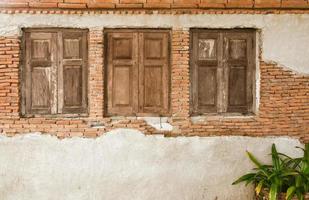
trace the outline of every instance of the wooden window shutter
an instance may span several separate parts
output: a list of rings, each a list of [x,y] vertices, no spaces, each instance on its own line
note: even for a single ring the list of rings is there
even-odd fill
[[[122,115],[126,116],[133,115],[139,116],[152,115],[164,115],[168,114],[169,110],[170,61],[169,49],[170,43],[170,32],[163,30],[128,29],[124,30],[107,30],[106,37],[107,44],[106,46],[107,68],[107,106],[107,115]]]
[[[87,62],[87,54],[88,50],[87,45],[87,30],[64,30],[58,32],[59,57],[58,78],[58,113],[79,113],[86,112],[87,104]]]
[[[57,102],[57,90],[56,86],[57,82],[56,78],[57,78],[57,33],[39,32],[25,32],[25,39],[26,59],[24,73],[24,85],[23,87],[25,95],[24,96],[24,114],[52,114],[56,113],[57,109],[56,100]]]
[[[119,32],[115,33],[108,33],[107,36],[108,41],[107,48],[108,61],[107,66],[107,95],[108,99],[107,112],[110,115],[131,115],[138,112],[138,107],[138,33],[126,32]]]
[[[46,29],[25,29],[25,44],[24,48],[25,56],[24,67],[22,70],[23,74],[22,91],[22,114],[26,115],[31,114],[55,114],[78,113],[86,113],[87,104],[87,30],[71,29],[58,29],[48,28]]]
[[[252,78],[253,72],[253,63],[254,57],[253,50],[254,46],[253,41],[253,34],[248,33],[244,32],[232,32],[224,34],[224,55],[226,63],[224,67],[227,67],[228,73],[228,95],[227,112],[238,112],[243,113],[250,112],[252,108],[253,97],[252,86],[253,82]]]
[[[235,113],[248,113],[252,112],[253,106],[253,100],[255,61],[255,56],[254,51],[255,47],[254,30],[239,30],[192,30],[192,47],[190,60],[191,72],[191,111],[193,114],[234,112]]]
[[[139,33],[139,82],[140,80],[139,89],[139,112],[142,113],[163,114],[167,114],[169,105],[168,106],[169,92],[169,32],[145,32],[143,33]]]
[[[218,32],[214,31],[205,33],[197,31],[192,34],[192,43],[191,66],[191,103],[192,101],[191,112],[197,114],[206,113],[217,112],[218,97],[218,90],[220,82],[218,82],[219,75],[222,73],[222,69],[221,65],[222,59],[222,40]]]

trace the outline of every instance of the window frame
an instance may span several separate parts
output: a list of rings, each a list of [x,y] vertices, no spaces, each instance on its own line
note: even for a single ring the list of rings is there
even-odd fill
[[[172,40],[172,30],[169,28],[105,28],[104,31],[104,88],[104,117],[119,117],[117,116],[125,117],[171,117],[171,94],[172,90],[171,86],[172,64],[172,54],[171,50]],[[153,113],[139,112],[140,107],[139,103],[140,99],[139,91],[141,86],[139,82],[137,85],[138,90],[137,93],[138,93],[137,112],[127,113],[123,114],[115,113],[110,113],[108,110],[108,86],[109,88],[108,81],[108,46],[109,48],[108,41],[108,33],[133,33],[131,34],[137,33],[139,39],[139,33],[164,33],[168,34],[167,53],[168,61],[167,72],[168,76],[167,80],[167,110],[163,113]],[[140,55],[137,51],[137,67],[140,68],[139,64]],[[140,47],[140,43],[136,46]]]
[[[190,78],[190,116],[194,117],[201,116],[217,116],[228,117],[247,116],[251,116],[255,115],[256,111],[256,87],[257,83],[256,72],[258,65],[258,60],[257,53],[258,53],[256,41],[257,42],[256,34],[257,36],[257,30],[252,28],[235,28],[227,29],[221,28],[223,29],[217,28],[190,28],[190,44],[189,48],[190,50],[189,55],[190,60],[189,64]],[[198,83],[194,81],[194,77],[193,73],[196,60],[194,58],[193,38],[195,33],[200,34],[198,33],[209,34],[218,34],[226,35],[235,33],[240,34],[246,34],[252,38],[252,44],[249,44],[252,46],[251,57],[247,58],[248,62],[248,66],[250,65],[251,91],[252,92],[250,106],[247,106],[246,112],[229,112],[226,108],[226,112],[218,112],[218,105],[215,112],[203,112],[199,110],[194,110],[193,94],[194,86]],[[218,66],[227,64],[228,62],[224,60],[225,64],[223,62],[224,59],[228,60],[222,54],[222,60],[218,60]],[[222,52],[224,55],[224,40],[223,42],[224,37],[220,38],[222,41]],[[225,107],[229,106],[228,105],[228,96]],[[218,93],[218,86],[215,91]],[[246,78],[248,75],[246,71]],[[227,82],[230,80],[227,78]],[[219,80],[216,81],[218,84]],[[247,91],[246,94],[248,96]]]
[[[21,92],[20,103],[21,107],[20,112],[20,116],[26,118],[40,117],[49,118],[70,118],[89,117],[89,97],[88,99],[89,92],[88,84],[89,78],[88,80],[89,68],[89,29],[85,28],[81,28],[49,27],[30,27],[28,28],[22,28],[21,59],[21,63],[20,72],[21,76],[20,80],[21,82],[20,86]],[[59,39],[58,35],[61,31],[61,35],[67,31],[82,33],[86,35],[85,40],[86,38],[85,45],[85,56],[82,62],[85,64],[84,68],[82,72],[82,76],[84,76],[83,80],[85,96],[84,103],[85,103],[82,112],[73,112],[69,113],[67,112],[63,112],[63,106],[62,109],[62,113],[58,113],[59,100],[58,96],[59,92],[58,89],[60,85],[58,83],[59,79],[59,74],[58,72],[60,68],[59,65],[64,61],[59,59],[58,59],[56,64],[57,72],[56,78],[57,82],[56,84],[57,90],[56,88],[57,102],[56,100],[57,113],[27,113],[26,96],[26,79],[27,75],[26,70],[27,63],[26,52],[26,33],[53,33],[57,34],[56,43],[57,49],[59,44],[59,40],[63,40],[63,36]],[[64,86],[64,81],[60,84]]]

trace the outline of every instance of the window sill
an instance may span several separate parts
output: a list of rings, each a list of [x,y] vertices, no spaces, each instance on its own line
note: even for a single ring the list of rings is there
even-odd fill
[[[167,118],[171,117],[171,113],[170,112],[166,112],[166,113],[159,114],[153,113],[145,113],[129,114],[117,114],[113,113],[109,114],[105,114],[104,117],[115,119],[129,119],[146,118]]]
[[[52,119],[57,118],[84,118],[89,116],[88,114],[84,113],[82,114],[26,114],[21,116],[21,118],[48,118]]]
[[[173,130],[173,126],[169,123],[169,117],[122,117],[117,117],[113,116],[115,117],[111,117],[111,121],[112,119],[113,123],[117,123],[122,120],[144,120],[146,123],[154,128],[159,131],[171,131]]]
[[[253,113],[246,114],[236,113],[227,113],[223,114],[213,113],[208,113],[210,114],[206,114],[193,116],[190,117],[191,121],[193,124],[198,123],[209,121],[219,120],[232,119],[237,119],[241,120],[252,119],[257,116]]]

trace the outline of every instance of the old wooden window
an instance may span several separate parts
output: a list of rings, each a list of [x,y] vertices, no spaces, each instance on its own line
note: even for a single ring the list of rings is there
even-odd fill
[[[169,82],[170,76],[169,35],[169,31],[165,30],[137,30],[106,30],[106,37],[107,43],[106,47],[107,67],[107,102],[107,115],[166,115],[169,111]]]
[[[87,30],[71,29],[24,29],[24,65],[23,69],[22,108],[22,114],[56,114],[79,113],[85,113],[87,108]]]
[[[253,112],[254,83],[255,59],[255,34],[254,30],[235,29],[231,30],[209,30],[193,29],[191,32],[191,56],[190,60],[191,80],[191,114],[218,113],[242,113],[244,114]]]

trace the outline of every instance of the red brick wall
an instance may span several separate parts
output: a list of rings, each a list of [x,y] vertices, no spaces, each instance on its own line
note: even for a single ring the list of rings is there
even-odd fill
[[[267,8],[286,9],[284,8],[308,9],[309,7],[308,0],[5,0],[0,2],[0,7],[10,8],[48,8],[71,9],[125,9],[129,8],[140,9],[169,9],[198,8],[202,9],[217,8],[254,8],[256,9]]]
[[[176,118],[184,118],[189,117],[189,76],[189,30],[173,30],[172,35],[172,50],[171,54],[173,62],[172,63],[171,78],[172,76],[171,87],[172,87],[171,92],[171,104],[173,116]]]
[[[19,116],[18,112],[19,106],[19,95],[18,91],[19,85],[19,73],[20,51],[20,40],[15,37],[8,37],[6,38],[0,37],[0,117],[15,118]]]
[[[102,118],[104,110],[103,111],[104,105],[104,89],[103,84],[104,70],[103,65],[104,61],[103,54],[104,50],[103,35],[103,29],[94,29],[89,31],[89,79],[88,77],[89,83],[89,88],[88,92],[89,96],[89,111],[90,117],[95,118]]]
[[[300,138],[304,141],[309,141],[309,76],[300,75],[274,64],[268,64],[262,61],[260,63],[260,103],[258,112],[255,116],[243,117],[208,117],[199,122],[193,122],[189,115],[189,30],[176,29],[172,31],[172,40],[171,99],[172,117],[168,120],[175,128],[170,132],[160,132],[148,125],[145,121],[136,119],[119,119],[103,118],[104,108],[104,82],[103,29],[91,29],[89,33],[89,81],[88,85],[89,117],[73,118],[45,117],[25,118],[19,117],[20,79],[20,74],[21,50],[20,52],[21,38],[17,37],[0,37],[0,132],[9,135],[31,132],[40,132],[55,135],[61,138],[75,136],[95,137],[115,128],[124,127],[139,129],[146,134],[162,133],[168,136],[176,136],[183,135],[187,136],[234,135],[260,136],[279,135],[286,135]]]

